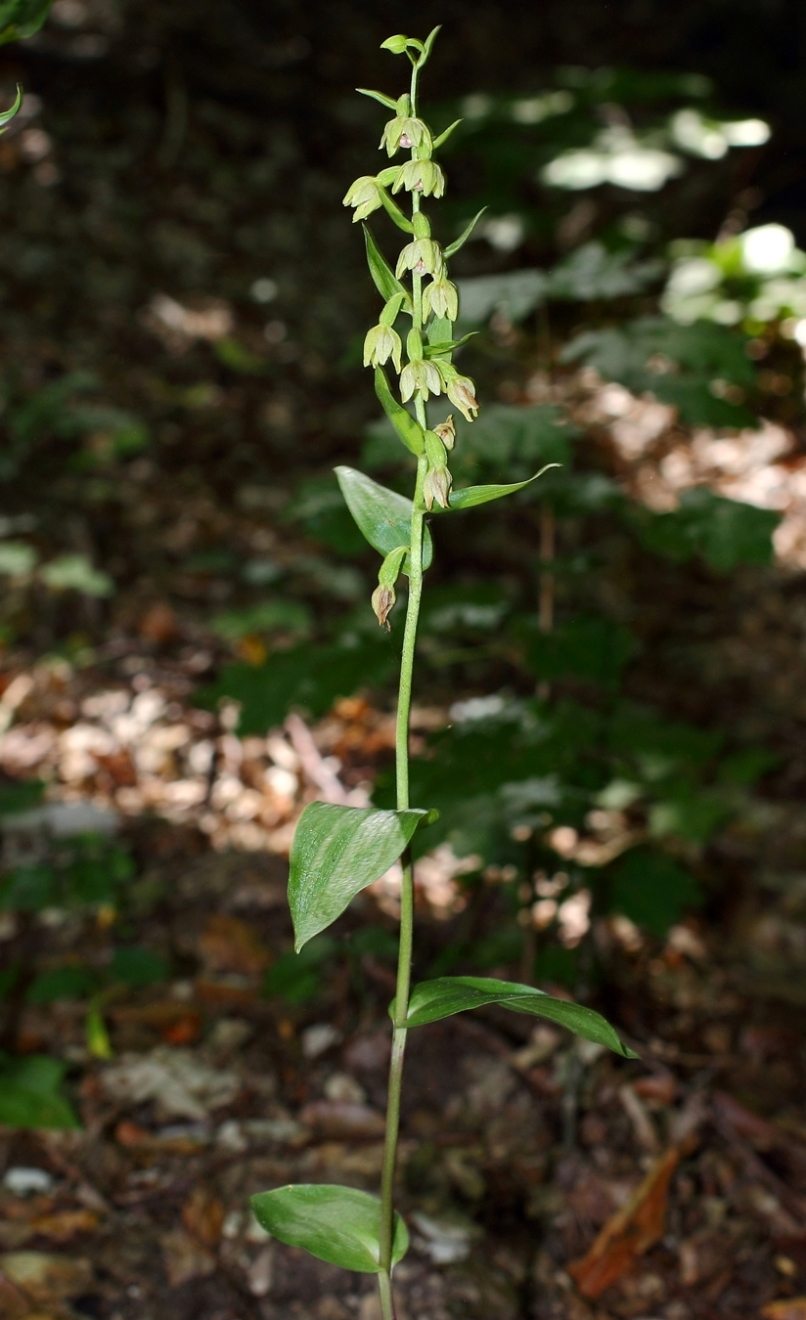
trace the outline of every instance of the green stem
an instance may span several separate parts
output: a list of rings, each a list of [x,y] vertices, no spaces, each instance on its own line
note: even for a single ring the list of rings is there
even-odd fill
[[[414,914],[414,890],[411,852],[408,848],[402,860],[400,938],[394,1018],[394,1030],[389,1077],[385,1140],[381,1192],[380,1253],[381,1272],[378,1274],[383,1320],[394,1320],[394,1310],[390,1283],[394,1229],[394,1190],[403,1070],[407,1031],[404,1024],[407,1017],[410,986]],[[423,579],[422,557],[424,512],[422,501],[422,486],[427,466],[426,458],[419,459],[411,526],[408,603],[402,650],[396,730],[396,761],[397,807],[401,811],[409,808],[409,725],[415,648]],[[426,427],[426,412],[424,402],[418,398],[415,406],[421,426]],[[415,325],[419,319],[417,314],[422,300],[415,295]]]

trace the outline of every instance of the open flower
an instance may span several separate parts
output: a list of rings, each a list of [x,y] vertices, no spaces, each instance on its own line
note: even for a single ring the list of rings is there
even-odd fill
[[[363,362],[364,366],[371,366],[376,367],[384,365],[389,359],[393,361],[396,371],[400,373],[401,365],[402,341],[396,331],[391,327],[379,324],[369,330],[365,338]]]
[[[408,363],[403,369],[400,378],[400,386],[401,398],[404,403],[413,397],[415,391],[420,393],[423,399],[427,400],[430,394],[438,395],[441,391],[442,385],[439,372],[433,363],[423,360],[417,360]]]
[[[456,286],[442,274],[429,283],[423,291],[423,310],[425,317],[432,313],[439,318],[446,318],[453,322],[457,321],[458,313],[458,292]]]
[[[399,256],[395,273],[398,279],[408,269],[422,275],[427,273],[433,276],[439,276],[443,269],[443,260],[441,247],[435,240],[425,237],[415,239],[404,247]]]
[[[343,205],[357,208],[353,217],[353,223],[360,221],[382,206],[379,181],[373,176],[361,176],[351,185],[343,199]]]
[[[445,185],[445,176],[440,166],[430,159],[422,160],[412,159],[403,164],[392,187],[392,192],[396,193],[404,188],[410,191],[420,192],[425,196],[433,195],[437,198],[443,196]]]
[[[399,148],[424,148],[429,155],[432,149],[432,140],[430,131],[423,121],[415,117],[398,115],[386,124],[380,142],[380,148],[385,147],[389,156],[393,156]]]

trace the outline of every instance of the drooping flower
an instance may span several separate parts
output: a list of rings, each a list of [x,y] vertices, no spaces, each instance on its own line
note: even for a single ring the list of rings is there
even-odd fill
[[[403,248],[398,259],[395,273],[398,279],[407,270],[412,270],[419,274],[429,274],[435,277],[440,276],[443,269],[442,249],[437,241],[427,237],[416,238]]]
[[[446,465],[429,469],[424,477],[423,486],[423,498],[426,508],[430,511],[435,501],[441,508],[449,508],[448,499],[452,484],[452,476]]]
[[[446,418],[444,422],[434,426],[433,430],[439,438],[447,451],[451,451],[454,447],[456,432],[452,414]]]
[[[458,291],[455,285],[443,275],[435,278],[423,291],[423,312],[426,317],[432,312],[437,318],[446,318],[453,322],[457,320],[458,314]]]
[[[457,374],[454,378],[448,381],[446,385],[446,390],[449,400],[460,410],[467,421],[473,421],[479,410],[479,405],[475,395],[475,386],[472,379]]]
[[[425,196],[433,195],[438,198],[443,195],[445,186],[445,176],[440,166],[432,160],[428,159],[422,160],[412,159],[403,164],[392,187],[392,192],[396,193],[404,188],[410,191],[420,192]]]
[[[401,368],[402,342],[397,332],[392,327],[379,324],[369,330],[365,338],[363,361],[364,366],[382,367],[390,358],[399,374]]]
[[[423,400],[427,400],[430,394],[438,395],[441,391],[442,385],[440,375],[434,363],[423,360],[416,360],[409,363],[404,367],[400,377],[400,386],[401,398],[404,403],[411,399],[415,392],[419,392]]]
[[[401,148],[423,149],[429,157],[432,149],[432,139],[430,131],[425,123],[416,117],[398,115],[386,124],[379,144],[381,148],[385,147],[390,158]]]
[[[360,221],[382,206],[379,181],[373,176],[360,176],[349,188],[343,199],[343,205],[356,208],[353,218],[353,223]]]
[[[388,616],[396,601],[396,594],[393,586],[383,584],[379,584],[372,593],[371,605],[380,625],[385,626],[389,630]]]

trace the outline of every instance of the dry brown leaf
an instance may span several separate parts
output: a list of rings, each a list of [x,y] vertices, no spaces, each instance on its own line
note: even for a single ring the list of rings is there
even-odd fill
[[[761,1313],[765,1320],[806,1320],[806,1296],[802,1296],[785,1299],[781,1299],[770,1303],[762,1308]]]
[[[299,1118],[304,1125],[313,1129],[320,1136],[331,1139],[374,1139],[382,1136],[385,1130],[385,1121],[383,1115],[365,1104],[339,1101],[321,1100],[306,1105],[300,1113]]]
[[[182,1208],[182,1219],[190,1235],[205,1247],[214,1248],[218,1245],[225,1216],[224,1204],[205,1185],[198,1184]]]
[[[215,1259],[186,1232],[181,1228],[162,1235],[160,1242],[163,1252],[164,1264],[170,1287],[177,1287],[197,1277],[212,1273],[215,1268]]]
[[[80,1233],[93,1231],[100,1221],[100,1215],[88,1209],[74,1209],[36,1217],[30,1220],[28,1226],[29,1233],[51,1238],[58,1242],[66,1242]]]
[[[605,1225],[585,1257],[569,1265],[567,1269],[583,1296],[594,1299],[632,1267],[634,1260],[663,1237],[669,1182],[680,1157],[679,1151],[674,1147],[657,1160],[625,1206],[614,1214]]]
[[[208,921],[199,942],[199,950],[208,972],[232,972],[256,976],[264,970],[270,961],[270,955],[264,944],[250,926],[239,918],[223,914],[215,914]]]
[[[46,1306],[76,1297],[91,1291],[93,1282],[92,1264],[86,1259],[62,1256],[35,1251],[18,1251],[0,1255],[0,1270],[7,1280],[33,1302]]]

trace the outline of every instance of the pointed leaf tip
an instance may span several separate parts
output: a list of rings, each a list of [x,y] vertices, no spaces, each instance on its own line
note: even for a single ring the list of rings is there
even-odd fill
[[[413,989],[405,1026],[412,1027],[427,1024],[457,1013],[491,1004],[498,1004],[513,1011],[528,1013],[545,1018],[565,1027],[584,1039],[602,1045],[625,1058],[639,1057],[623,1043],[615,1030],[602,1015],[585,1006],[552,997],[533,987],[523,984],[482,977],[444,977],[420,983]]]
[[[421,808],[399,811],[359,808],[316,802],[306,806],[299,820],[291,848],[288,898],[295,934],[295,948],[298,953],[308,941],[335,921],[359,892],[378,879],[400,858],[418,826],[426,820],[429,813]]]

